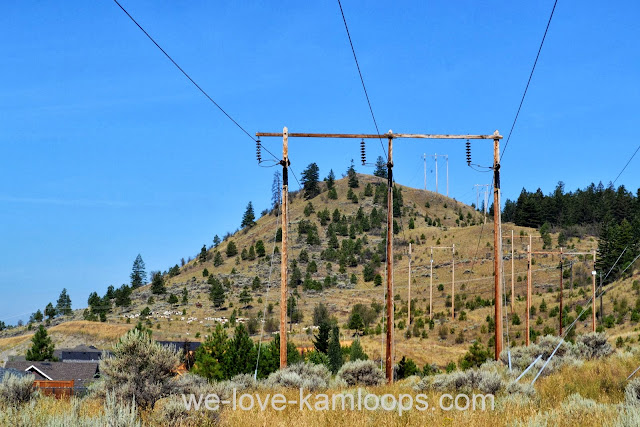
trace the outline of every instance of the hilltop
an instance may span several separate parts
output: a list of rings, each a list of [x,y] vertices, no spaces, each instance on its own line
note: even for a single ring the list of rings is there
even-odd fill
[[[474,208],[440,194],[397,185],[394,194],[394,281],[397,361],[405,354],[419,364],[434,363],[443,366],[463,355],[474,340],[490,347],[493,341],[493,221]],[[361,341],[368,354],[375,360],[382,355],[384,338],[382,316],[385,288],[378,283],[385,275],[386,179],[358,174],[358,187],[352,189],[347,178],[334,181],[335,199],[324,181],[320,183],[320,193],[307,201],[299,191],[290,194],[289,229],[290,290],[297,307],[293,311],[290,338],[298,347],[312,347],[314,308],[322,302],[339,323],[345,344],[353,339],[355,331],[349,328],[349,318],[354,307],[366,318]],[[278,328],[280,289],[279,217],[275,209],[264,213],[253,225],[226,236],[224,240],[183,265],[170,268],[162,277],[166,293],[153,294],[151,284],[134,289],[129,307],[110,306],[104,323],[91,323],[100,333],[100,343],[106,345],[121,333],[142,320],[158,340],[204,340],[220,320],[228,327],[233,319],[246,323],[254,339],[266,341]],[[509,296],[511,285],[511,244],[515,252],[515,313],[509,314],[508,331],[510,344],[524,344],[527,234],[539,235],[536,229],[505,223],[503,227],[505,289]],[[534,258],[533,275],[532,328],[537,335],[557,333],[559,320],[558,312],[559,256],[539,255]],[[638,281],[629,279],[613,284],[603,303],[604,316],[615,315],[607,324],[612,341],[620,337],[631,345],[636,318]],[[589,256],[573,257],[573,267],[565,271],[565,321],[575,318],[590,296],[592,262]],[[455,295],[456,319],[451,319],[451,289],[452,249],[435,249],[433,253],[433,322],[429,322],[430,247],[454,246],[455,250]],[[587,252],[597,247],[597,241],[592,235],[567,238],[566,249]],[[0,339],[0,347],[8,355],[23,351],[28,335]],[[407,328],[409,242],[412,246],[412,325]],[[578,333],[588,332],[591,328],[589,314],[576,327]],[[223,293],[223,303],[214,304],[210,297],[212,287]],[[76,310],[69,325],[77,325],[88,311]],[[68,332],[89,342],[92,338],[70,326]],[[534,250],[542,249],[542,239],[534,239]],[[550,233],[554,248],[559,234]],[[15,328],[11,335],[27,331]],[[141,316],[148,306],[149,316]],[[56,333],[53,340],[64,341]],[[515,237],[511,243],[511,229]]]

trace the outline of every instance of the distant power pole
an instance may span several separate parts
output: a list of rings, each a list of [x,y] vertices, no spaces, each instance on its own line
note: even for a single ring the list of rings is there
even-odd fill
[[[426,159],[426,153],[423,154],[424,166],[424,189],[426,192],[427,188],[427,176]]]
[[[409,251],[408,260],[409,264],[408,279],[408,325],[411,325],[411,263],[412,245],[413,244],[409,243]]]
[[[426,189],[426,157],[433,157],[435,161],[435,191],[438,195],[438,165],[437,161],[438,157],[444,157],[446,161],[446,196],[449,197],[448,163],[448,155],[444,154],[438,155],[436,152],[434,155],[430,155],[422,154],[425,162],[425,191]]]

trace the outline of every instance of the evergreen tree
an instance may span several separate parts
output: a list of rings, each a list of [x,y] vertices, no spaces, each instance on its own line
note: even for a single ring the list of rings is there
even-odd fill
[[[220,252],[219,251],[215,251],[213,263],[215,267],[217,267],[223,264],[223,262],[224,262]]]
[[[331,169],[328,175],[325,179],[328,191],[334,188],[335,180],[335,175],[332,169]]]
[[[57,313],[56,310],[51,302],[49,302],[46,307],[45,310],[44,314],[51,320],[52,319],[56,316]]]
[[[255,368],[257,350],[244,325],[241,323],[236,327],[234,337],[228,343],[227,350],[225,355],[224,364],[226,376],[229,379],[236,375],[252,373]]]
[[[334,326],[332,329],[330,338],[328,344],[328,353],[330,365],[330,369],[333,374],[336,374],[342,365],[343,363],[343,358],[342,351],[339,338],[339,330],[338,326]]]
[[[225,291],[220,281],[212,276],[209,276],[208,282],[210,285],[209,293],[209,297],[215,307],[217,308],[221,307],[224,303],[225,299]]]
[[[240,293],[239,298],[239,302],[245,306],[249,304],[253,299],[250,294],[248,290],[246,288]]]
[[[124,284],[122,286],[114,291],[115,299],[115,305],[118,307],[126,307],[130,306],[131,302],[130,297],[132,290],[128,285]]]
[[[188,302],[188,291],[186,287],[187,286],[185,286],[182,291],[182,304],[186,305]]]
[[[316,351],[327,354],[329,346],[329,336],[331,327],[328,320],[322,320],[319,325],[318,334],[314,336],[313,343]]]
[[[252,202],[250,201],[247,206],[241,223],[241,228],[251,227],[256,224],[255,223],[255,218],[254,209],[252,205]]]
[[[360,340],[356,338],[352,343],[350,348],[349,357],[350,361],[363,360],[368,360],[368,356],[367,355],[364,351],[360,343]]]
[[[217,324],[215,330],[196,351],[193,371],[194,373],[210,380],[218,381],[226,379],[225,365],[225,355],[228,345],[227,335],[221,324]]]
[[[364,323],[362,317],[359,312],[354,312],[350,317],[348,325],[349,329],[352,329],[356,331],[356,334],[358,334],[360,330],[364,328]]]
[[[151,292],[154,294],[162,294],[166,293],[166,289],[164,281],[164,278],[160,272],[157,272],[153,274],[151,287]]]
[[[329,324],[329,313],[327,307],[323,303],[319,303],[314,307],[313,316],[313,324],[319,326],[323,323],[323,322]],[[327,340],[328,338],[328,331],[327,333]]]
[[[31,315],[29,323],[34,323],[34,322],[38,323],[42,322],[44,317],[41,311],[38,309],[36,312]]]
[[[308,200],[320,194],[320,190],[318,182],[319,178],[319,169],[316,163],[312,163],[302,172],[301,181],[303,189],[304,198]]]
[[[248,252],[247,259],[250,260],[255,260],[256,256],[255,250],[253,245],[251,245]]]
[[[378,156],[375,165],[374,175],[378,177],[384,178],[388,178],[388,171],[387,164],[382,157],[383,156]]]
[[[213,239],[214,248],[217,248],[221,242],[221,241],[220,237],[216,234]]]
[[[258,240],[255,245],[255,251],[257,256],[260,257],[264,257],[266,254],[266,252],[263,240]]]
[[[43,361],[47,360],[51,361],[55,359],[53,355],[55,347],[44,326],[40,325],[32,339],[32,347],[26,351],[26,361]]]
[[[230,258],[237,255],[238,254],[238,250],[236,245],[233,241],[229,241],[227,245],[226,252],[227,257]]]
[[[357,175],[354,166],[353,160],[352,158],[351,163],[351,164],[348,170],[347,169],[348,183],[349,188],[357,188],[359,187],[359,183]]]
[[[61,292],[57,301],[56,310],[59,314],[66,315],[72,315],[71,300],[65,287]]]
[[[174,305],[178,304],[178,299],[176,295],[171,293],[168,299],[168,303]]]
[[[132,271],[130,277],[132,290],[145,284],[147,276],[145,269],[145,264],[140,254],[138,254],[133,264]]]
[[[205,244],[201,249],[199,256],[199,261],[202,263],[204,263],[207,259],[208,252]]]

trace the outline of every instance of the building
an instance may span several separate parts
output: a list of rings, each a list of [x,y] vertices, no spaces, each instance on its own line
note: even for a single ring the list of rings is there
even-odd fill
[[[13,369],[22,372],[33,374],[36,381],[74,381],[74,387],[79,388],[84,388],[99,377],[99,367],[97,362],[47,362],[25,361],[7,361],[4,369]]]

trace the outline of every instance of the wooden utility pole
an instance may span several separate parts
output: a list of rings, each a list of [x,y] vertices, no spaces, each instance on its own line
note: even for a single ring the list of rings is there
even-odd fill
[[[562,253],[563,255],[563,250],[564,249],[560,248],[560,295],[559,308],[560,312],[559,317],[559,336],[562,336],[563,328],[563,258]]]
[[[526,303],[526,341],[526,346],[529,346],[530,342],[530,319],[531,297],[531,289],[532,285],[531,282],[532,278],[531,265],[531,249],[532,239],[530,234],[529,236],[529,244],[527,247],[527,256],[528,260],[527,275],[527,280]]]
[[[511,314],[513,315],[514,311],[515,291],[515,281],[514,258],[514,230],[511,230],[511,274],[512,278],[511,283]]]
[[[599,276],[600,280],[599,283],[599,287],[600,311],[600,322],[604,321],[603,320],[603,297],[602,278],[602,271],[600,271]]]
[[[412,246],[410,242],[409,245],[409,253],[408,258],[409,258],[408,285],[408,321],[407,326],[411,325],[411,262]]]
[[[387,273],[387,288],[386,303],[387,319],[386,342],[386,352],[385,356],[386,364],[385,368],[387,381],[389,383],[393,383],[393,356],[392,349],[394,324],[393,295],[393,178],[392,176],[393,160],[392,152],[393,138],[389,135],[388,142],[388,157],[387,170],[388,174],[387,221],[386,261]],[[390,129],[389,134],[393,134]]]
[[[282,240],[281,263],[281,293],[280,302],[281,306],[280,315],[280,369],[287,367],[287,342],[286,319],[287,297],[287,288],[288,276],[287,272],[288,266],[287,246],[288,234],[288,168],[289,164],[288,153],[288,129],[284,126],[283,133],[283,158],[281,162],[283,169],[282,204],[281,203],[282,215]]]
[[[596,251],[595,248],[592,252],[593,263],[592,278],[592,332],[596,332]]]
[[[452,320],[456,319],[455,318],[455,244],[452,244],[452,297]]]
[[[495,360],[499,360],[499,357],[502,350],[503,321],[502,314],[502,272],[501,268],[502,258],[502,240],[501,221],[500,184],[500,161],[499,142],[500,140],[498,130],[494,134],[494,162],[493,166],[494,176],[494,247],[495,299]]]
[[[430,320],[434,319],[433,318],[433,248],[431,248],[430,270],[430,282],[429,303],[429,310]]]
[[[426,192],[427,188],[427,176],[426,159],[426,153],[423,153],[424,169],[424,189]]]

